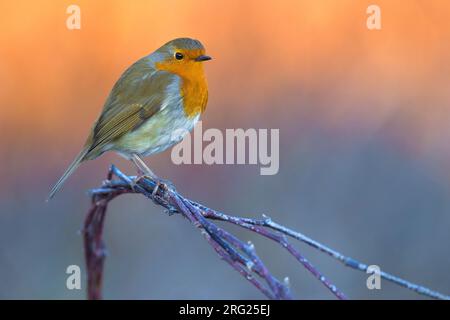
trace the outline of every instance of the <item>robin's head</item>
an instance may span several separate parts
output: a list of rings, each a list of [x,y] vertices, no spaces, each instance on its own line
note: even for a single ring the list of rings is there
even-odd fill
[[[205,49],[200,41],[188,38],[179,38],[168,42],[152,54],[151,57],[154,62],[157,69],[171,72],[183,77],[189,77],[203,73],[203,62],[206,61],[211,60],[211,57],[205,55]]]

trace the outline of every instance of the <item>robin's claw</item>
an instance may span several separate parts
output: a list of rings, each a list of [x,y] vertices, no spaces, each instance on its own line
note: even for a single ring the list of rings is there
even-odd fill
[[[130,185],[131,189],[135,192],[136,192],[136,188],[135,188],[137,184],[136,178],[135,178],[131,180]]]
[[[135,188],[137,187],[139,182],[143,179],[147,179],[151,180],[155,182],[155,187],[154,187],[152,192],[151,197],[154,203],[159,205],[160,204],[157,199],[159,196],[158,195],[158,191],[161,190],[166,191],[170,189],[170,190],[174,190],[175,188],[171,181],[162,179],[157,177],[153,177],[143,174],[133,178],[130,183],[130,187],[134,192],[138,192],[139,191]]]
[[[145,175],[141,174],[135,177],[131,180],[130,185],[131,189],[135,192],[137,192],[136,187],[140,180],[141,180],[145,178],[151,178]]]
[[[153,180],[156,182],[155,188],[153,189],[152,196],[155,197],[160,188],[167,191],[168,189],[174,190],[175,188],[172,182],[168,180],[160,179],[162,178],[158,178]]]

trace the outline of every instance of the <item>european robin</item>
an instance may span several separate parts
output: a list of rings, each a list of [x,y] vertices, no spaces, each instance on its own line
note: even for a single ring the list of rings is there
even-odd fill
[[[167,43],[152,53],[140,59],[128,68],[114,85],[105,103],[102,111],[98,119],[95,123],[83,148],[50,192],[49,199],[51,199],[70,175],[77,169],[82,162],[94,159],[108,151],[114,151],[132,161],[142,171],[153,178],[158,179],[145,164],[142,157],[161,152],[182,140],[183,136],[173,132],[190,132],[206,108],[208,97],[208,90],[202,62],[212,59],[205,52],[204,46],[197,40],[186,38],[178,38]]]

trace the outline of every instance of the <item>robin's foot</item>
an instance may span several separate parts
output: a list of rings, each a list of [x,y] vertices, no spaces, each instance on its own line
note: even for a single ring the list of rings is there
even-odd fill
[[[160,189],[166,191],[170,189],[175,191],[175,188],[172,182],[168,180],[162,179],[158,177],[153,177],[145,174],[141,174],[135,177],[134,177],[130,183],[130,185],[131,189],[135,192],[137,192],[136,187],[141,180],[143,179],[147,179],[151,180],[155,182],[155,187],[153,188],[152,195],[152,199],[155,204],[160,204],[154,198],[158,195],[157,194]]]
[[[144,179],[145,178],[152,179],[152,177],[150,177],[140,172],[138,176],[134,177],[130,183],[130,186],[132,190],[136,192],[136,187],[140,180]]]
[[[154,190],[153,188],[152,196],[154,197],[160,189],[166,190],[166,191],[170,189],[175,190],[175,188],[172,182],[171,181],[159,178],[155,179],[153,179],[156,183]]]

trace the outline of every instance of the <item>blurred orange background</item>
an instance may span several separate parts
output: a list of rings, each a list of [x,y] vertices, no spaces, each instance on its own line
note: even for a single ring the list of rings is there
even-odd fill
[[[236,1],[173,1],[125,0],[29,1],[18,0],[0,2],[0,163],[3,225],[12,232],[38,235],[33,223],[60,229],[54,238],[65,243],[60,249],[69,257],[76,252],[82,265],[81,238],[59,239],[68,231],[79,227],[88,202],[83,190],[99,184],[110,162],[117,163],[132,171],[132,166],[110,154],[81,169],[71,178],[52,204],[42,204],[49,189],[81,147],[112,86],[128,65],[173,38],[187,36],[200,39],[213,59],[206,67],[210,90],[210,100],[203,121],[203,128],[280,128],[281,142],[280,176],[263,179],[253,167],[207,168],[203,166],[177,167],[170,163],[169,151],[148,160],[152,169],[189,190],[188,178],[197,177],[203,184],[211,184],[211,177],[223,184],[206,191],[199,184],[193,188],[190,195],[199,197],[208,204],[226,208],[230,199],[234,199],[233,210],[257,210],[256,200],[266,195],[264,187],[256,188],[250,201],[233,179],[245,179],[247,187],[269,182],[276,186],[288,184],[292,191],[285,197],[296,198],[299,185],[285,178],[292,176],[304,182],[309,193],[317,179],[313,173],[328,170],[319,162],[328,158],[330,167],[341,162],[348,172],[335,181],[337,189],[358,188],[350,169],[360,162],[363,174],[372,171],[371,159],[387,159],[386,154],[395,154],[399,165],[379,164],[392,180],[405,163],[414,172],[419,171],[436,183],[442,198],[442,210],[426,207],[417,209],[417,215],[427,214],[436,224],[429,225],[430,231],[442,224],[448,227],[448,187],[450,155],[450,64],[450,2],[445,0],[404,0]],[[72,297],[60,287],[41,291],[38,284],[31,294],[26,285],[13,282],[14,289],[2,296],[27,297]],[[325,217],[341,220],[341,211],[358,212],[354,203],[340,208],[319,188],[316,193],[304,196],[314,203],[314,198],[331,205]],[[333,231],[322,231],[323,216],[310,221],[310,233],[325,237],[333,243],[347,232],[338,220]],[[374,32],[366,28],[366,7],[373,3],[381,7],[382,29]],[[81,30],[68,30],[66,9],[72,3],[81,7]],[[289,207],[279,209],[275,194],[272,199],[260,207],[289,222]],[[110,297],[161,297],[156,289],[149,293],[143,288],[135,294],[134,287],[122,295],[111,293]],[[18,269],[13,250],[3,247],[4,270]],[[380,145],[378,151],[369,155],[367,164],[356,155],[373,141]],[[373,189],[366,205],[380,201],[388,208],[393,201],[380,199]],[[219,287],[216,292],[198,291],[193,297],[223,297]],[[35,259],[66,261],[53,251],[42,258],[36,253]],[[53,221],[59,213],[72,222],[62,226]],[[183,297],[183,293],[162,290],[162,297]],[[243,284],[243,297],[254,297],[252,289]],[[355,295],[371,298],[370,294],[360,288],[355,290]],[[436,279],[430,279],[428,284],[450,288]],[[327,293],[317,289],[309,297],[321,297]],[[368,219],[359,221],[363,226],[371,217],[370,213],[359,213]],[[18,244],[14,252],[27,249],[27,244]],[[379,232],[368,244],[385,237]],[[152,261],[151,248],[144,247],[147,254]],[[16,216],[28,211],[27,220]],[[405,178],[402,185],[407,189],[410,181]],[[231,285],[227,297],[235,297]],[[205,256],[210,258],[214,254],[205,249]],[[152,262],[142,261],[143,270]],[[411,273],[416,280],[424,274]],[[125,198],[121,208],[131,203]],[[433,218],[428,208],[440,216]],[[125,241],[122,234],[115,242]],[[447,258],[441,266],[450,266]],[[403,216],[393,228],[403,223]],[[146,208],[144,201],[137,208]],[[411,239],[420,240],[411,232]],[[192,231],[193,240],[200,241]],[[180,230],[189,228],[181,223]],[[355,157],[346,156],[350,150]],[[399,264],[393,260],[391,268]],[[40,244],[44,247],[53,240]],[[345,240],[340,247],[347,248]]]
[[[216,61],[207,66],[211,95],[208,117],[233,121],[244,118],[269,117],[281,121],[312,116],[338,132],[351,130],[378,131],[395,122],[392,134],[410,150],[437,161],[447,162],[449,155],[447,144],[450,138],[449,76],[450,30],[448,1],[376,1],[382,9],[382,31],[371,31],[365,28],[367,1],[195,1],[77,1],[82,13],[81,30],[67,30],[65,10],[72,1],[2,1],[0,28],[0,51],[1,143],[3,148],[2,167],[15,168],[12,177],[27,169],[17,164],[17,160],[32,155],[58,166],[60,157],[69,159],[83,142],[111,87],[122,71],[135,60],[149,53],[170,39],[181,36],[200,38]],[[300,94],[303,104],[286,104]]]

